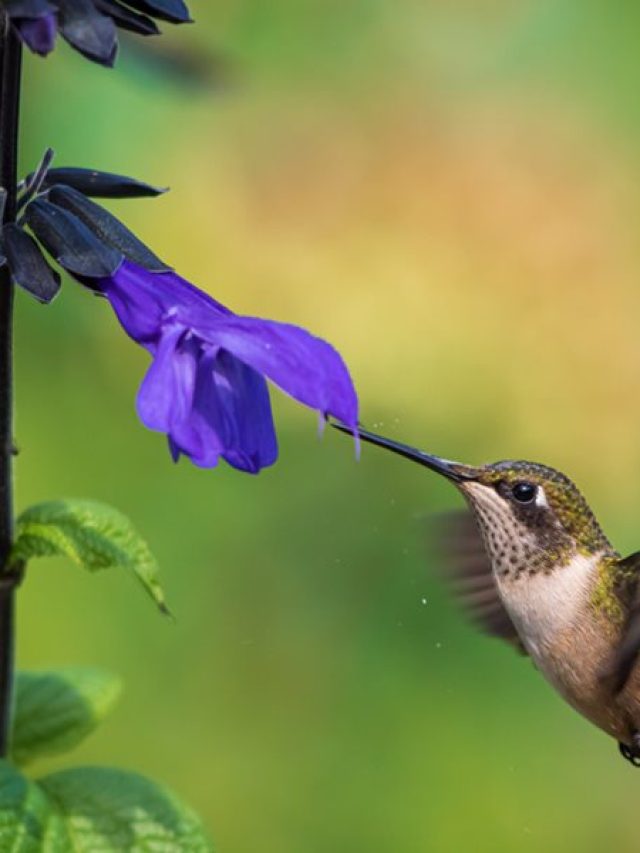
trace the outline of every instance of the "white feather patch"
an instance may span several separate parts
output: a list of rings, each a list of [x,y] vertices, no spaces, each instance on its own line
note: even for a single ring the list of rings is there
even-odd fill
[[[567,565],[557,568],[549,574],[539,573],[517,580],[496,578],[503,601],[522,639],[535,658],[542,647],[553,639],[557,633],[571,626],[583,611],[592,587],[592,579],[602,555],[598,554],[589,556],[575,555]]]
[[[535,504],[539,507],[550,507],[544,490],[542,486],[538,486],[535,500]]]

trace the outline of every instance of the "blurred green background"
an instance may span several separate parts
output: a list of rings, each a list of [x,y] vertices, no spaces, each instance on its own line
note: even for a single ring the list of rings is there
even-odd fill
[[[640,547],[640,106],[640,8],[633,2],[606,4],[592,0],[243,0],[192,1],[197,26],[167,30],[155,50],[195,51],[215,62],[214,84],[194,87],[168,77],[129,42],[114,73],[92,66],[62,45],[52,59],[26,58],[22,167],[31,170],[46,144],[56,148],[58,164],[97,166],[172,186],[166,197],[114,206],[168,262],[237,311],[299,323],[328,338],[343,352],[360,389],[364,422],[392,436],[464,462],[526,457],[560,467],[576,479],[621,551]],[[148,359],[123,335],[107,307],[69,283],[53,306],[43,309],[19,293],[17,312],[17,500],[20,506],[54,496],[92,496],[114,504],[132,517],[157,552],[176,623],[163,622],[130,580],[117,574],[89,577],[61,562],[35,563],[20,594],[18,653],[23,668],[73,663],[97,664],[123,674],[127,688],[118,711],[80,750],[50,767],[86,762],[122,764],[167,782],[204,815],[221,851],[279,853],[478,851],[637,851],[639,775],[619,758],[615,744],[563,705],[532,667],[498,643],[475,635],[444,595],[423,553],[421,518],[462,503],[454,490],[415,466],[365,447],[359,464],[345,438],[332,433],[317,441],[315,416],[275,393],[281,450],[279,464],[255,478],[224,468],[208,472],[171,464],[163,437],[145,432],[135,417],[133,400]]]

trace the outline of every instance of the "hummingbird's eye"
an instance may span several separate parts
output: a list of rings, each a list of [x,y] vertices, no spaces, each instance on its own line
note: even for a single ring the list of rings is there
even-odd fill
[[[537,491],[537,487],[535,484],[528,482],[517,482],[512,489],[512,494],[515,500],[523,504],[531,503],[536,497]]]

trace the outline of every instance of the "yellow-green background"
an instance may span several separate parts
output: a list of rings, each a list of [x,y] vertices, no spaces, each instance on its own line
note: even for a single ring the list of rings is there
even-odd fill
[[[22,165],[29,171],[47,144],[56,148],[58,164],[87,165],[129,173],[173,188],[165,197],[114,206],[168,262],[237,311],[299,323],[330,339],[345,355],[360,390],[364,423],[432,451],[471,462],[513,457],[545,461],[574,475],[621,551],[640,547],[640,13],[636,3],[587,0],[192,0],[195,27],[170,30],[160,48],[211,55],[219,72],[214,86],[194,88],[159,74],[129,48],[113,73],[93,66],[62,46],[47,62],[27,57],[23,108]],[[20,506],[53,496],[91,496],[113,503],[131,516],[157,552],[176,623],[161,620],[128,577],[86,576],[61,562],[35,563],[19,596],[18,658],[23,667],[92,662],[122,674],[127,688],[117,713],[81,749],[48,767],[89,761],[125,765],[166,781],[204,815],[221,851],[275,853],[637,850],[640,775],[619,758],[615,744],[561,703],[527,662],[467,628],[423,559],[420,517],[461,503],[452,489],[423,470],[366,447],[358,464],[346,438],[332,433],[317,441],[315,416],[275,393],[282,457],[256,479],[222,467],[209,472],[171,463],[162,437],[145,431],[134,414],[134,397],[148,359],[122,334],[108,308],[69,282],[50,309],[17,295],[17,501]]]

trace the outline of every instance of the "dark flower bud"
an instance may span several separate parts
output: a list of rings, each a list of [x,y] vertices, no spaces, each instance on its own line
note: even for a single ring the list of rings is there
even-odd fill
[[[52,257],[65,269],[80,276],[99,278],[113,274],[123,260],[123,253],[103,242],[80,220],[69,212],[41,198],[37,198],[28,205],[25,211],[24,218],[38,240]]]
[[[49,168],[40,186],[46,189],[57,184],[62,184],[73,188],[90,197],[114,198],[153,197],[166,193],[166,188],[157,187],[130,177],[84,168]],[[25,184],[29,185],[33,181],[34,173],[30,173],[25,180]]]
[[[117,41],[116,28],[112,18],[98,12],[93,0],[58,0],[58,25],[61,34],[70,45],[88,58],[105,65],[113,66],[117,52]]]
[[[34,52],[42,56],[46,55],[54,48],[57,26],[54,6],[46,0],[4,0],[4,5],[11,21],[23,42]]]
[[[47,14],[53,11],[53,7],[48,0],[3,0],[3,4],[12,19],[30,18],[33,19]]]
[[[143,36],[156,35],[159,31],[155,18],[175,24],[191,22],[189,12],[183,0],[75,0],[0,0],[15,30],[26,45],[35,53],[44,56],[54,49],[57,31],[74,48],[91,60],[107,66],[113,66],[118,49],[117,28],[121,28]]]
[[[2,239],[7,260],[12,278],[18,285],[27,291],[39,301],[48,304],[57,294],[60,288],[60,275],[51,268],[43,256],[35,240],[21,229],[17,224],[10,223],[5,225],[2,230]]]
[[[127,0],[128,5],[145,13],[172,23],[185,23],[192,22],[186,4],[181,0]]]
[[[165,191],[128,177],[94,170],[72,168],[50,169],[54,154],[52,149],[47,149],[37,169],[20,183],[21,194],[18,199],[18,212],[24,211],[18,225],[28,224],[38,240],[60,265],[78,276],[98,278],[111,274],[125,258],[152,272],[166,272],[170,268],[112,214],[88,198],[78,187],[84,187],[88,192],[116,197],[157,195]],[[2,195],[0,190],[0,213],[2,205]],[[28,276],[21,274],[20,279],[25,280]],[[56,179],[66,181],[59,184]]]
[[[155,272],[165,271],[170,269],[128,229],[113,215],[78,191],[69,186],[57,185],[48,190],[47,196],[53,204],[70,212],[82,222],[105,244],[118,250],[126,257],[140,266]]]
[[[125,7],[115,0],[95,0],[97,9],[102,13],[110,16],[118,27],[143,36],[156,35],[161,32],[153,19]]]

